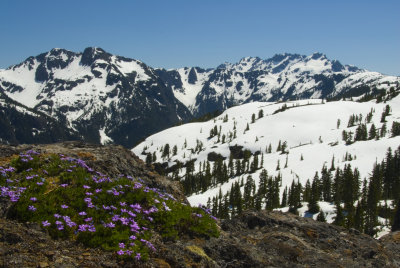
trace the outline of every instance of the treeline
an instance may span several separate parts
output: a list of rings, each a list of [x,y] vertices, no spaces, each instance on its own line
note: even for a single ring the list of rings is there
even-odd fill
[[[251,175],[247,176],[246,183],[242,180],[232,183],[230,190],[223,194],[221,190],[215,197],[209,199],[207,204],[215,216],[222,218],[228,218],[237,214],[246,209],[262,209],[271,210],[281,207],[289,207],[290,212],[297,213],[297,209],[302,207],[302,202],[308,202],[308,212],[313,214],[318,213],[318,220],[325,221],[325,217],[319,206],[317,201],[325,201],[335,204],[336,210],[336,217],[333,223],[348,228],[353,228],[370,235],[377,234],[378,216],[388,219],[391,224],[398,223],[392,228],[400,228],[400,219],[395,220],[395,211],[392,206],[383,200],[393,200],[393,204],[398,204],[400,200],[400,147],[393,153],[389,147],[385,159],[380,163],[375,163],[369,180],[361,180],[360,173],[357,168],[352,168],[350,164],[346,164],[343,169],[335,168],[333,157],[330,169],[324,165],[320,173],[316,172],[314,178],[302,185],[299,180],[293,180],[291,187],[285,187],[282,197],[280,197],[280,188],[282,181],[280,174],[275,177],[269,176],[265,168],[261,171],[258,188]]]
[[[219,156],[214,162],[212,166],[209,160],[200,163],[198,172],[195,172],[194,161],[185,166],[185,174],[183,178],[179,177],[179,169],[176,169],[171,176],[173,180],[181,181],[186,195],[189,195],[198,192],[204,192],[210,188],[216,187],[219,184],[228,182],[231,178],[248,173],[253,173],[261,167],[263,166],[263,153],[260,158],[258,153],[253,156],[249,150],[244,150],[243,155],[243,159],[234,159],[232,153],[227,164],[223,157]]]

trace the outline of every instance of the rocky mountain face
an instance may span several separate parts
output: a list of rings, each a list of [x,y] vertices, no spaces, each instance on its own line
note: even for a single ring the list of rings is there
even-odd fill
[[[62,49],[55,49],[34,57],[30,57],[21,63],[0,71],[0,90],[12,100],[55,119],[70,132],[77,132],[83,140],[94,143],[106,143],[113,142],[130,148],[139,141],[151,134],[201,115],[218,110],[222,111],[232,106],[255,101],[272,101],[305,98],[324,98],[359,95],[381,88],[387,88],[399,82],[399,78],[359,69],[352,66],[344,66],[340,62],[327,59],[325,55],[318,53],[307,56],[292,54],[280,54],[266,60],[248,57],[235,64],[225,63],[213,69],[204,69],[196,67],[170,70],[154,69],[139,61],[110,54],[99,48],[88,47],[81,54]],[[18,138],[19,143],[32,143],[30,139]],[[9,138],[2,142],[15,142]]]
[[[304,267],[325,265],[329,267],[398,267],[400,263],[400,234],[395,232],[377,240],[353,230],[348,231],[343,228],[282,212],[247,211],[230,220],[219,221],[220,231],[219,237],[213,238],[182,236],[175,240],[163,239],[155,232],[152,242],[157,249],[146,262],[128,261],[117,257],[116,253],[105,252],[98,249],[88,249],[73,241],[59,240],[52,240],[46,230],[35,223],[21,223],[8,219],[7,211],[11,204],[1,198],[0,207],[0,253],[3,267],[80,267],[84,266],[97,267],[266,267]],[[85,159],[88,164],[110,176],[123,173],[142,177],[147,184],[164,189],[171,194],[186,202],[178,184],[156,174],[133,154],[119,146],[95,146],[75,142],[49,145],[0,146],[0,165],[5,166],[12,156],[31,149],[44,153],[61,153],[66,155]]]
[[[28,107],[45,114],[64,124],[68,128],[79,133],[85,141],[96,143],[103,143],[114,142],[131,148],[134,143],[152,133],[188,119],[192,117],[187,108],[174,98],[173,92],[154,74],[153,69],[138,61],[112,55],[99,48],[88,48],[82,53],[76,53],[61,49],[54,49],[49,52],[30,58],[18,65],[13,66],[0,72],[0,88],[6,95]],[[23,139],[19,142],[28,142]]]
[[[21,141],[28,143],[48,143],[66,140],[79,140],[80,138],[77,132],[67,128],[60,122],[53,118],[43,113],[27,107],[9,98],[2,92],[0,92],[0,143],[6,143],[17,144]]]
[[[379,73],[366,71],[353,66],[343,65],[338,60],[330,60],[324,55],[320,53],[315,53],[309,56],[285,53],[276,55],[269,59],[264,60],[257,57],[247,57],[234,64],[228,63],[223,64],[214,69],[205,70],[200,68],[188,68],[167,71],[168,77],[163,74],[167,85],[173,88],[176,97],[183,103],[197,116],[217,110],[223,111],[232,106],[257,101],[281,101],[312,98],[329,98],[347,96],[357,96],[382,88],[388,89],[390,85],[399,84],[400,78],[396,77],[385,76]]]

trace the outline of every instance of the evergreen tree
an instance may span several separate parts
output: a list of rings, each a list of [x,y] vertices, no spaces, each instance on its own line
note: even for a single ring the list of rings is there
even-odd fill
[[[166,144],[165,145],[163,149],[162,156],[162,158],[167,158],[165,157],[169,158],[170,152],[170,147],[168,143]]]
[[[311,184],[308,178],[307,180],[304,188],[303,195],[303,202],[308,202],[308,203],[310,202],[311,194]]]
[[[278,152],[281,151],[281,147],[282,149],[281,144],[281,140],[279,140],[278,146],[276,151]]]
[[[335,159],[334,154],[332,157],[330,170],[328,171],[335,171],[335,166],[334,161],[335,163]]]
[[[251,123],[255,123],[255,114],[253,113],[251,117]]]
[[[361,232],[363,232],[364,224],[364,209],[362,203],[358,202],[356,208],[356,210],[354,218],[354,228]]]
[[[376,128],[374,124],[372,124],[369,131],[368,138],[369,140],[377,138],[376,137],[376,132],[377,132]]]
[[[341,203],[336,203],[336,216],[333,223],[336,225],[340,226],[344,226],[344,221],[345,219],[343,214],[343,210],[340,204]]]
[[[381,166],[378,164],[376,164],[373,170],[368,189],[367,198],[367,202],[365,212],[366,212],[365,219],[365,225],[364,229],[366,234],[373,236],[376,232],[375,228],[378,224],[378,203],[381,198],[381,189],[382,177]]]
[[[285,188],[283,192],[282,198],[281,207],[285,207],[287,206],[288,192],[287,186],[285,186]]]
[[[258,113],[258,118],[262,118],[264,115],[263,111],[261,108]]]
[[[319,213],[317,217],[317,221],[322,222],[326,222],[326,218],[324,212],[321,210],[319,210]]]
[[[319,181],[318,174],[317,172],[312,182],[311,189],[310,201],[308,205],[308,212],[312,213],[313,214],[317,213],[320,209],[319,204],[318,206],[319,194]]]
[[[400,134],[400,123],[398,122],[393,121],[392,126],[391,132],[392,136],[392,137],[399,136]]]
[[[264,164],[264,155],[262,152],[261,157],[260,169],[261,168],[263,168]]]
[[[178,151],[177,146],[178,145],[174,145],[173,150],[173,156],[177,155],[177,149]]]
[[[324,165],[321,172],[321,185],[322,198],[324,201],[331,202],[332,200],[332,195],[331,197],[332,191],[332,179],[331,174],[327,169],[325,165]]]
[[[387,130],[387,128],[386,123],[383,123],[381,128],[380,135],[382,138],[386,136]]]
[[[245,130],[245,132],[249,130],[249,124],[247,123]]]
[[[146,165],[149,165],[147,166],[151,165],[152,161],[152,154],[151,153],[147,153],[146,156],[146,160],[145,158]]]

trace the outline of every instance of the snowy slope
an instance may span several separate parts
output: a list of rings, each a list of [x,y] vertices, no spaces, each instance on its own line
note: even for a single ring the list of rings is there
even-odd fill
[[[367,177],[374,163],[383,159],[388,148],[396,149],[400,144],[400,137],[391,138],[389,132],[385,137],[378,140],[359,141],[347,146],[342,139],[342,130],[355,132],[356,126],[348,128],[347,123],[350,116],[362,114],[364,118],[371,110],[375,110],[371,122],[367,126],[368,130],[373,122],[377,128],[381,128],[380,118],[384,108],[388,103],[392,108],[392,114],[386,118],[389,131],[393,121],[400,121],[400,95],[386,103],[341,101],[325,103],[317,99],[294,101],[284,103],[262,102],[254,102],[228,109],[216,119],[200,123],[192,123],[168,129],[149,137],[132,150],[144,160],[146,156],[142,153],[155,153],[157,157],[157,162],[168,161],[162,159],[160,149],[168,143],[171,149],[175,144],[178,148],[177,154],[168,160],[169,166],[173,165],[175,160],[185,162],[191,159],[196,159],[194,167],[198,170],[200,163],[207,160],[207,155],[211,152],[219,153],[226,158],[225,162],[228,163],[230,153],[229,146],[240,145],[254,152],[259,151],[264,153],[264,167],[270,175],[282,174],[282,191],[285,186],[290,186],[293,179],[299,179],[303,186],[307,179],[312,179],[316,171],[320,171],[325,163],[329,169],[333,155],[335,159],[335,166],[343,168],[345,164],[350,164],[360,170],[361,178]],[[202,193],[198,193],[188,197],[189,201],[194,205],[206,203],[209,197],[213,197],[221,190],[223,194],[229,190],[233,182],[249,175],[248,174],[233,178],[228,182]],[[225,134],[226,142],[217,142],[218,136],[209,139],[210,131],[215,125],[221,129],[221,136]],[[282,154],[276,151],[279,141],[287,142],[289,154]],[[264,117],[256,120],[252,125],[251,118],[253,113],[257,116],[260,109],[264,110]],[[344,162],[346,153],[356,156],[355,160]],[[261,168],[252,175],[257,186]],[[200,152],[192,153],[200,142],[204,149]],[[289,106],[287,110],[273,114],[285,104]],[[230,133],[234,132],[234,125],[236,125],[236,138],[229,139]],[[270,143],[272,147],[272,153],[266,155],[265,151]],[[280,164],[280,171],[276,170],[278,160]],[[288,162],[288,167],[284,168],[287,156]],[[222,121],[228,115],[228,122]],[[244,130],[249,123],[249,131]],[[341,122],[337,129],[338,118]],[[183,168],[180,174],[184,174]]]

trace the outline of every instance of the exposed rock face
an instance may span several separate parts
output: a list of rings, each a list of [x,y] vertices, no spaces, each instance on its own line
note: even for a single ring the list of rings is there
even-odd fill
[[[97,249],[88,249],[71,241],[54,240],[35,223],[18,223],[10,220],[5,217],[9,203],[0,199],[0,261],[3,267],[322,267],[400,267],[400,232],[391,233],[380,240],[376,240],[366,235],[360,234],[356,231],[348,231],[339,227],[282,212],[248,211],[233,219],[220,222],[221,234],[219,238],[180,237],[177,241],[165,241],[156,232],[153,236],[152,241],[157,250],[146,263],[130,262],[117,259],[116,253],[104,252]],[[111,176],[117,176],[121,173],[142,178],[151,185],[164,189],[185,203],[186,199],[183,195],[179,184],[172,182],[148,169],[145,164],[129,151],[119,146],[97,146],[75,142],[49,145],[24,145],[16,147],[0,146],[0,165],[4,164],[12,156],[31,148],[46,153],[59,153],[84,159],[88,165]]]

